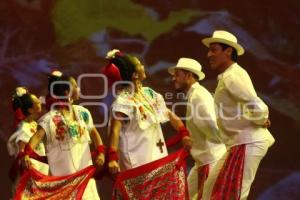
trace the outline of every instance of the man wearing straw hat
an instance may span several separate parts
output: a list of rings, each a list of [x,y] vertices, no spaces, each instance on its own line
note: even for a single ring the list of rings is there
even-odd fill
[[[211,67],[219,73],[218,78],[218,84],[214,95],[214,99],[216,107],[217,121],[221,137],[228,150],[226,156],[220,161],[226,160],[221,170],[214,186],[211,198],[215,200],[234,199],[247,199],[250,189],[260,162],[266,154],[269,147],[274,143],[274,139],[267,128],[270,124],[268,117],[268,108],[264,102],[258,97],[248,74],[237,62],[237,57],[244,54],[244,48],[238,42],[236,37],[232,34],[226,31],[220,30],[216,30],[211,37],[202,40],[203,44],[209,48],[207,56]]]
[[[214,172],[216,163],[226,152],[226,147],[221,141],[219,135],[218,127],[216,122],[216,118],[213,97],[204,87],[200,85],[198,81],[202,80],[205,76],[201,69],[202,69],[200,63],[193,59],[189,58],[180,58],[176,66],[168,69],[169,72],[172,76],[172,80],[177,91],[184,92],[187,96],[188,101],[187,106],[186,118],[187,118],[186,124],[191,136],[193,143],[191,151],[191,154],[195,162],[194,166],[191,170],[188,177],[188,186],[190,198],[197,195],[199,199],[209,199],[212,187],[206,184],[208,181],[213,183],[219,173]],[[211,176],[211,174],[215,174],[215,176]]]

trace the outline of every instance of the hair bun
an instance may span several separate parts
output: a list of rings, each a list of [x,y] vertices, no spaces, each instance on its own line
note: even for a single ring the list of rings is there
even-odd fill
[[[27,93],[28,92],[26,88],[24,87],[17,87],[16,89],[16,93],[17,97],[21,97]]]

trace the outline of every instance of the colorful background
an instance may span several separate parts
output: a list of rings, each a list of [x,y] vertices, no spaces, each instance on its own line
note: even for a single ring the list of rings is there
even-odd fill
[[[11,95],[15,87],[21,85],[28,87],[34,93],[44,96],[47,92],[47,73],[56,68],[75,77],[84,73],[99,73],[105,64],[105,55],[108,50],[116,48],[139,57],[145,65],[149,76],[145,84],[164,94],[173,90],[169,75],[166,70],[170,65],[174,65],[179,57],[191,57],[197,59],[203,65],[207,78],[201,83],[213,92],[216,85],[216,74],[209,69],[206,57],[207,50],[201,43],[201,39],[209,35],[216,29],[225,29],[237,35],[240,42],[246,49],[246,54],[239,58],[238,62],[248,71],[259,94],[270,107],[271,131],[277,141],[262,162],[248,199],[271,200],[287,199],[292,200],[300,199],[300,163],[299,159],[300,119],[300,57],[299,52],[300,40],[299,33],[300,1],[296,0],[277,1],[265,0],[216,1],[218,0],[162,0],[158,1],[148,0],[36,0],[0,0],[0,83],[1,91],[0,134],[1,176],[0,199],[9,199],[11,186],[7,173],[12,160],[8,155],[6,148],[6,141],[12,132],[13,116],[11,105]],[[83,81],[81,88],[84,94],[95,95],[104,90],[100,80],[96,78]],[[111,181],[105,178],[97,183],[102,199],[109,199],[111,191]],[[106,113],[95,106],[91,108],[95,122],[100,122]],[[105,128],[99,128],[103,138],[107,138]],[[109,104],[111,97],[96,100]],[[172,130],[165,126],[165,131],[171,134]],[[174,96],[171,101],[181,100]]]

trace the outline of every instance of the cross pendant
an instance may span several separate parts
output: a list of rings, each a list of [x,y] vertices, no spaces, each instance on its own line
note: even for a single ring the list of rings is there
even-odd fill
[[[156,145],[160,150],[161,153],[163,153],[163,148],[161,148],[165,145],[164,144],[160,138],[159,140],[156,144]]]

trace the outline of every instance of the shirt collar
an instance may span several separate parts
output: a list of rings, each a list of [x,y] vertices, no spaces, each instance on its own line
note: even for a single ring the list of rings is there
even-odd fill
[[[235,65],[236,66],[237,63],[234,63],[228,67],[223,73],[219,74],[217,79],[219,80],[223,78],[224,75],[230,71],[231,71],[232,67],[233,69]]]
[[[199,82],[195,82],[189,89],[187,93],[186,98],[189,98],[193,91],[193,90],[199,86],[200,86]]]

